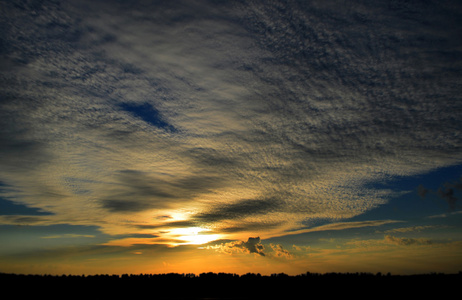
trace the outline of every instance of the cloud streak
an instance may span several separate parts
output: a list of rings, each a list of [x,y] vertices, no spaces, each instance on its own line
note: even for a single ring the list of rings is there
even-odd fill
[[[341,230],[345,230],[358,228],[380,226],[388,224],[399,223],[403,221],[391,220],[371,220],[373,221],[368,221],[346,222],[342,222],[332,223],[315,227],[297,230],[289,232],[286,232],[282,235],[293,235],[313,232],[328,231],[335,230],[333,231]]]
[[[433,243],[430,240],[426,239],[403,238],[400,238],[387,235],[384,239],[387,243],[394,244],[402,246],[419,245],[428,245]]]

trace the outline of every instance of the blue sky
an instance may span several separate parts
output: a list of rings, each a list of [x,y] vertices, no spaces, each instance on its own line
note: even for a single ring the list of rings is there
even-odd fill
[[[462,6],[453,1],[259,1],[6,1],[2,2],[0,118],[0,239],[5,246],[0,251],[0,271],[29,273],[184,272],[214,271],[254,272],[361,271],[411,273],[438,271],[455,272],[462,268],[460,199],[462,182],[461,59]]]

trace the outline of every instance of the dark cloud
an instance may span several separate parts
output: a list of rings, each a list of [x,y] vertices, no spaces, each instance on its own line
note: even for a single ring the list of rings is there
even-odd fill
[[[264,256],[265,254],[263,253],[264,247],[260,242],[260,238],[258,237],[249,237],[247,241],[238,245],[238,247],[243,247],[247,249],[250,253],[255,253]]]
[[[232,157],[225,151],[221,151],[208,147],[196,147],[198,148],[189,149],[185,155],[194,159],[198,164],[200,166],[212,167],[218,169],[227,169],[239,167],[243,160],[238,157]]]
[[[280,209],[282,206],[282,201],[276,198],[269,198],[267,199],[249,199],[241,200],[235,203],[221,205],[211,209],[211,211],[198,214],[193,218],[201,222],[209,223],[218,222],[226,220],[233,220],[243,218],[247,216],[266,214],[266,213]]]
[[[183,228],[198,227],[203,224],[195,220],[183,220],[181,221],[172,221],[166,222],[162,224],[144,225],[139,225],[135,226],[138,228],[147,229],[155,229],[176,228]]]
[[[462,179],[461,177],[458,181],[445,183],[444,187],[440,187],[437,192],[437,194],[447,202],[451,210],[455,210],[456,208],[456,203],[459,199],[456,195],[456,190],[462,190]]]
[[[45,224],[47,225],[53,222],[51,218],[47,217],[38,216],[32,215],[33,216],[27,215],[8,215],[3,217],[2,219],[5,223],[20,226],[32,226]]]
[[[126,170],[119,173],[118,179],[119,183],[111,192],[109,192],[105,199],[101,199],[102,206],[112,212],[135,212],[159,207],[168,206],[168,202],[165,200],[174,198],[174,195],[166,191],[166,186],[165,182],[150,177],[146,173],[130,170]]]
[[[124,235],[114,235],[110,237],[112,238],[116,238],[120,239],[127,238],[138,238],[143,239],[141,238],[146,238],[146,239],[159,237],[158,235],[150,234],[126,234]]]
[[[459,200],[457,190],[462,190],[462,177],[458,180],[450,182],[446,182],[439,187],[436,192],[430,189],[425,188],[423,185],[419,185],[417,192],[423,199],[429,193],[437,196],[447,202],[450,210],[454,211]]]
[[[171,217],[165,216],[155,219],[166,222],[149,225],[143,224],[136,225],[136,228],[147,229],[180,228],[189,228],[194,227],[213,228],[219,226],[218,233],[230,233],[263,231],[276,228],[284,223],[284,221],[262,219],[262,215],[272,212],[283,210],[281,201],[275,198],[269,198],[267,199],[250,199],[242,200],[232,204],[211,205],[213,208],[205,212],[193,214],[187,220],[173,221]],[[220,225],[221,222],[232,221],[232,223],[228,223],[224,226]],[[130,201],[125,201],[123,205],[130,205]],[[257,219],[249,220],[244,220],[248,217],[252,217]],[[216,232],[212,231],[207,233],[211,234]]]
[[[135,212],[158,208],[167,208],[175,205],[179,203],[187,203],[194,195],[205,191],[219,182],[219,179],[208,176],[189,176],[177,179],[173,181],[167,180],[161,176],[135,170],[124,170],[118,172],[116,185],[106,192],[106,197],[100,200],[102,207],[112,212]]]
[[[35,99],[25,99],[22,104],[16,101],[17,92],[13,95],[9,94],[7,90],[2,88],[0,92],[0,163],[5,171],[14,173],[24,171],[30,171],[37,168],[46,163],[49,163],[52,157],[46,142],[38,140],[33,137],[36,131],[33,127],[34,120],[28,119],[27,112],[32,109],[40,109],[41,105],[33,103]],[[8,84],[0,81],[0,87]],[[16,110],[18,112],[11,113]]]
[[[264,217],[258,221],[250,222],[240,221],[235,224],[236,225],[221,227],[219,232],[227,233],[250,232],[259,232],[264,231],[273,230],[287,222],[285,221],[267,221]]]
[[[448,204],[450,209],[453,210],[455,209],[456,201],[458,200],[454,195],[454,189],[449,187],[445,187],[447,188],[439,188],[437,192],[440,197],[445,200]]]
[[[249,237],[247,241],[246,242],[242,241],[237,241],[224,244],[224,248],[221,249],[225,252],[233,252],[237,250],[239,251],[243,251],[247,253],[254,253],[263,256],[265,256],[264,250],[264,246],[261,243],[261,241],[259,237]]]
[[[425,197],[429,191],[429,190],[422,185],[419,185],[418,188],[417,192],[419,195],[420,196],[423,198],[425,198]]]
[[[151,209],[155,207],[155,204],[144,201],[140,201],[124,199],[115,199],[111,198],[109,199],[105,199],[101,201],[102,207],[106,209],[111,212],[136,212]],[[131,196],[130,194],[126,196]]]
[[[386,237],[385,235],[385,241],[388,243],[404,246],[417,245],[428,245],[432,244],[432,241],[427,239],[404,238],[395,237],[387,235]]]

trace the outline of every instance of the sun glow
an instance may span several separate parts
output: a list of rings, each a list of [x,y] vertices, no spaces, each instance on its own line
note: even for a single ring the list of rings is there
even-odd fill
[[[182,242],[178,243],[183,245],[187,244],[198,245],[210,242],[214,240],[220,239],[221,235],[219,234],[215,234],[207,233],[211,230],[198,227],[189,227],[187,228],[179,228],[172,231],[172,233],[176,235],[179,240]]]

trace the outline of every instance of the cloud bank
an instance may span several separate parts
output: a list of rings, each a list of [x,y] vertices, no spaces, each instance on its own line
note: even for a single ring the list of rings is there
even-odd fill
[[[266,237],[304,228],[303,222],[317,218],[340,220],[359,215],[386,202],[387,192],[368,188],[367,184],[392,177],[420,174],[436,168],[460,163],[462,156],[460,59],[461,6],[453,1],[399,2],[359,1],[245,1],[227,2],[205,1],[107,1],[45,1],[39,2],[9,1],[3,5],[0,121],[0,181],[7,187],[1,192],[4,199],[49,212],[46,216],[0,216],[2,224],[20,223],[96,225],[109,234],[131,234],[150,233],[165,237],[179,226],[199,226],[232,238],[258,235]],[[240,245],[250,251],[253,240]],[[452,195],[441,191],[446,199]]]

